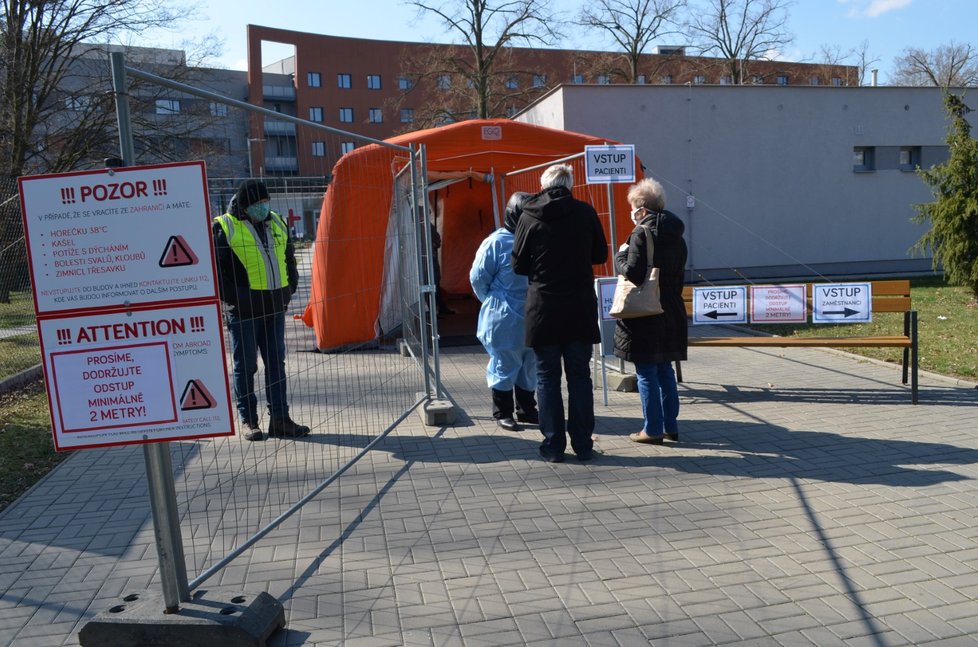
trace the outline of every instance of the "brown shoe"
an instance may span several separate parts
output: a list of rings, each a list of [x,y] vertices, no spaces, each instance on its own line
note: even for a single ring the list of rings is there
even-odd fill
[[[243,424],[244,432],[243,437],[249,441],[261,441],[265,440],[265,436],[259,426],[257,422],[245,421]]]
[[[282,419],[277,419],[273,418],[270,423],[268,433],[272,437],[277,437],[296,438],[304,436],[310,433],[310,428],[296,423],[287,417]]]
[[[629,436],[630,440],[637,443],[659,445],[663,445],[664,436],[659,436],[655,437],[647,435],[645,431],[643,431],[632,433]]]

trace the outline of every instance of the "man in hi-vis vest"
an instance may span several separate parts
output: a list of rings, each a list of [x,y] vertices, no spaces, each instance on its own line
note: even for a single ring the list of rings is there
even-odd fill
[[[269,193],[265,183],[250,178],[240,185],[225,214],[214,219],[213,231],[221,299],[225,305],[225,318],[230,334],[233,357],[233,382],[238,412],[245,429],[244,437],[250,441],[265,440],[259,421],[254,379],[257,369],[257,357],[260,351],[265,371],[265,390],[269,413],[268,436],[296,438],[310,433],[309,427],[295,423],[290,417],[287,396],[285,362],[285,313],[298,279],[293,243],[289,236],[287,225],[278,214],[270,210]]]

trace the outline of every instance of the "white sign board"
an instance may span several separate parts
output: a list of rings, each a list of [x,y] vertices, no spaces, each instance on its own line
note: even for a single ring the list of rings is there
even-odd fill
[[[158,307],[123,312],[87,314],[39,319],[38,324],[56,450],[234,435],[219,305],[215,303],[198,305]]]
[[[806,285],[793,285],[751,286],[750,304],[751,313],[750,317],[751,323],[807,323]]]
[[[38,315],[87,309],[154,304],[166,301],[217,298],[214,261],[204,162],[195,162],[23,177],[19,181],[36,311]]]
[[[617,277],[601,277],[596,280],[598,294],[599,308],[599,321],[617,321],[610,313],[617,284]]]
[[[594,145],[585,146],[585,158],[586,180],[587,184],[630,183],[635,182],[635,156],[634,145]]]
[[[747,324],[746,286],[722,286],[720,287],[699,287],[693,288],[693,325],[726,323],[730,324]]]
[[[863,323],[872,321],[872,297],[871,282],[861,283],[827,284],[813,284],[813,297],[812,301],[813,323]]]

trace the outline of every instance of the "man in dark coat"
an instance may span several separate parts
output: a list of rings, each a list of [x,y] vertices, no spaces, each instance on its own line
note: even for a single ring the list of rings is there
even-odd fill
[[[574,451],[579,460],[590,460],[593,454],[592,436],[594,428],[593,390],[589,363],[593,346],[600,341],[592,265],[604,263],[608,256],[607,243],[602,226],[593,207],[572,197],[573,169],[564,163],[548,167],[541,176],[542,191],[528,199],[516,230],[512,259],[514,273],[528,276],[529,286],[526,302],[526,344],[534,349],[538,359],[537,388],[540,430],[544,438],[539,450],[542,457],[549,462],[563,462],[568,433]],[[563,401],[561,391],[561,361],[567,374],[568,415],[565,426]]]

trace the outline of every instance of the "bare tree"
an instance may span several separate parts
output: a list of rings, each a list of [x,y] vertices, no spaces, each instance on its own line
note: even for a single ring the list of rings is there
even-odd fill
[[[64,171],[77,168],[95,155],[117,155],[118,147],[109,134],[114,132],[114,113],[109,88],[107,56],[104,43],[122,35],[137,36],[152,28],[171,28],[179,18],[189,15],[190,11],[169,0],[4,0],[0,6],[0,177],[16,177],[27,173]],[[0,212],[0,249],[10,248],[23,234],[18,209]],[[0,302],[6,298],[12,281],[19,280],[8,273],[0,278]]]
[[[864,40],[857,48],[843,49],[839,44],[822,44],[814,60],[820,69],[819,74],[823,82],[831,83],[833,78],[838,78],[842,85],[848,86],[855,85],[863,85],[866,73],[880,59],[869,54],[869,40]]]
[[[907,47],[895,60],[895,71],[892,78],[893,85],[920,86],[935,86],[943,88],[973,86],[978,84],[978,51],[969,44],[958,44],[951,42],[929,51],[919,48]]]
[[[508,83],[508,78],[523,71],[513,69],[508,65],[507,48],[517,45],[550,44],[557,36],[557,24],[552,18],[552,13],[542,0],[453,0],[439,3],[422,1],[410,2],[422,13],[432,13],[439,17],[462,44],[451,47],[433,47],[423,55],[405,64],[406,73],[417,81],[434,80],[440,89],[438,105],[429,106],[431,112],[441,119],[450,121],[470,117],[484,118],[503,116],[506,99],[522,92]]]
[[[602,31],[616,43],[627,62],[626,81],[634,84],[639,76],[639,61],[653,40],[666,35],[678,33],[677,21],[680,13],[687,5],[686,0],[596,0],[590,4],[585,4],[580,13],[578,24],[585,27]]]
[[[753,60],[769,59],[794,40],[787,27],[789,0],[706,0],[702,5],[692,8],[688,28],[703,54],[717,56],[725,60],[728,74],[735,84],[742,84],[748,76],[749,62]]]

